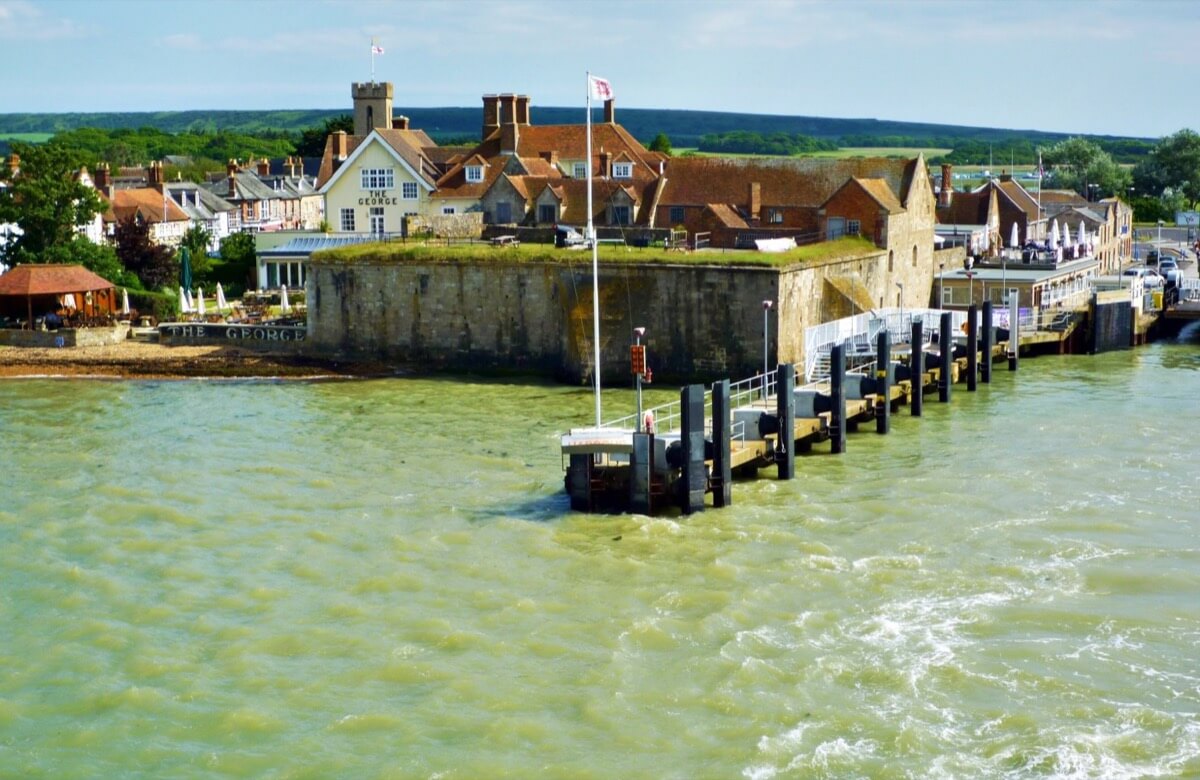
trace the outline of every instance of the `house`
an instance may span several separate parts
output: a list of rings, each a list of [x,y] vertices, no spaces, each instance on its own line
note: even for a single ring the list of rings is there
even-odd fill
[[[192,225],[203,227],[210,235],[208,251],[213,252],[218,251],[221,240],[238,231],[240,227],[240,208],[216,195],[206,188],[193,182],[166,182],[163,186],[168,196],[188,217]]]
[[[111,241],[118,222],[131,218],[149,225],[151,240],[157,244],[178,246],[191,223],[190,217],[168,194],[164,187],[161,163],[154,162],[147,170],[148,181],[145,187],[114,188],[108,177],[109,169],[104,163],[98,166],[94,184],[108,203],[108,208],[103,215],[105,234]]]
[[[438,213],[451,214],[481,211],[484,224],[553,225],[561,223],[583,226],[588,220],[587,178],[590,171],[594,180],[591,217],[594,224],[620,226],[649,224],[667,156],[647,150],[615,120],[615,101],[605,101],[602,121],[592,125],[592,155],[588,156],[587,125],[532,125],[529,96],[513,94],[483,95],[483,117],[480,142],[458,158],[448,161],[448,169],[437,181],[437,191],[431,196]]]
[[[204,185],[209,191],[235,206],[236,212],[231,222],[236,222],[240,230],[253,232],[278,230],[283,228],[282,209],[282,194],[261,181],[255,172],[243,172],[237,160],[229,160],[226,167],[226,176],[219,180]]]
[[[423,131],[410,129],[407,117],[392,117],[393,84],[372,82],[352,84],[355,123],[353,135],[338,130],[327,138],[316,185],[324,200],[324,215],[334,233],[400,234],[405,231],[405,219],[410,216],[429,216],[434,213],[431,199],[440,171],[426,151],[437,147]]]
[[[280,217],[285,230],[316,230],[324,218],[324,199],[316,185],[316,177],[306,174],[301,158],[287,157],[278,163],[261,159],[257,166],[257,175],[262,182],[279,194]]]
[[[1048,229],[1043,212],[1036,197],[1028,191],[1009,174],[1002,174],[997,178],[989,179],[975,191],[995,190],[999,209],[1000,223],[999,228],[1001,240],[1006,244],[1011,241],[1012,226],[1016,223],[1018,230],[1018,246],[1033,241],[1037,242],[1044,241],[1048,234]]]

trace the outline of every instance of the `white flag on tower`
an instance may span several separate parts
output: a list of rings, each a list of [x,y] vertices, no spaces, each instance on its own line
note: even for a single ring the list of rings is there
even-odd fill
[[[612,88],[608,80],[595,76],[589,76],[589,85],[591,97],[596,100],[608,100],[614,97]]]

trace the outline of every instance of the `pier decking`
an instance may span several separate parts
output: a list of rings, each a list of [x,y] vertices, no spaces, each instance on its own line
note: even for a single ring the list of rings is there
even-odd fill
[[[734,382],[722,380],[707,390],[699,384],[682,388],[679,401],[652,409],[640,420],[636,414],[595,427],[575,429],[561,437],[566,489],[573,509],[584,511],[631,511],[650,514],[678,507],[684,514],[703,510],[709,493],[716,508],[731,504],[733,478],[754,476],[760,468],[775,466],[780,480],[794,477],[796,455],[828,440],[833,454],[846,451],[847,433],[874,419],[878,433],[888,433],[891,414],[906,404],[914,417],[921,414],[925,395],[936,393],[939,402],[950,402],[952,384],[962,382],[973,392],[978,381],[989,382],[995,358],[1008,358],[1010,369],[1016,370],[1021,337],[1010,342],[1008,329],[994,328],[992,306],[987,302],[980,311],[910,313],[907,333],[885,325],[876,330],[870,351],[861,336],[838,341],[835,327],[828,353],[810,361],[804,371],[783,363],[775,371]]]

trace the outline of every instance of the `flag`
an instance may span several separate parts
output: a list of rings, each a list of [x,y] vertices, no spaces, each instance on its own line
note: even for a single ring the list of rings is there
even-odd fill
[[[590,94],[593,99],[600,100],[608,100],[614,97],[612,88],[608,80],[595,76],[589,76],[589,84]]]
[[[382,55],[385,53],[383,47],[373,44],[372,43],[371,49],[371,53],[374,54]]]

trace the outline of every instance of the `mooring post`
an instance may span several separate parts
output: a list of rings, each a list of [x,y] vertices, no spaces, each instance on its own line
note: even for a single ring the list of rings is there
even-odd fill
[[[875,393],[877,433],[884,434],[889,433],[891,404],[890,389],[891,367],[890,340],[889,331],[885,328],[877,336],[877,346]],[[879,402],[882,397],[882,406]]]
[[[631,512],[641,514],[651,515],[650,494],[652,460],[652,435],[645,433],[633,433],[632,450],[630,456],[630,475],[629,484],[630,494],[629,499]]]
[[[592,507],[591,492],[591,475],[593,458],[592,454],[570,454],[566,483],[571,509],[577,511],[590,511]]]
[[[789,480],[794,477],[795,465],[795,402],[794,391],[795,375],[794,366],[789,363],[780,363],[777,368],[776,396],[779,427],[775,456],[778,479]]]
[[[681,391],[681,441],[684,457],[684,463],[682,471],[682,482],[681,509],[686,514],[702,511],[704,507],[704,499],[707,488],[707,478],[705,473],[704,404],[704,386],[695,384],[684,387]]]
[[[967,390],[974,393],[977,389],[978,369],[978,325],[977,308],[975,304],[970,304],[968,311],[967,352]]]
[[[1007,351],[1009,371],[1018,371],[1020,337],[1019,332],[1019,297],[1009,294],[1009,333]]]
[[[830,430],[831,453],[844,453],[846,445],[846,407],[845,384],[845,350],[844,343],[837,343],[831,349],[830,362],[831,417]]]
[[[990,383],[992,368],[994,340],[992,301],[984,301],[982,309],[982,337],[981,348],[982,356],[981,379],[983,383]]]
[[[911,389],[912,398],[910,404],[911,416],[920,417],[922,413],[924,386],[924,378],[923,323],[921,319],[915,319],[912,323],[912,329],[910,359]]]
[[[713,456],[712,482],[714,507],[724,507],[732,505],[731,439],[730,381],[726,379],[715,383],[712,388],[712,432],[714,449]]]
[[[939,393],[939,402],[948,403],[951,398],[953,355],[953,316],[951,312],[944,312],[941,316],[939,334],[940,364],[938,385]]]

